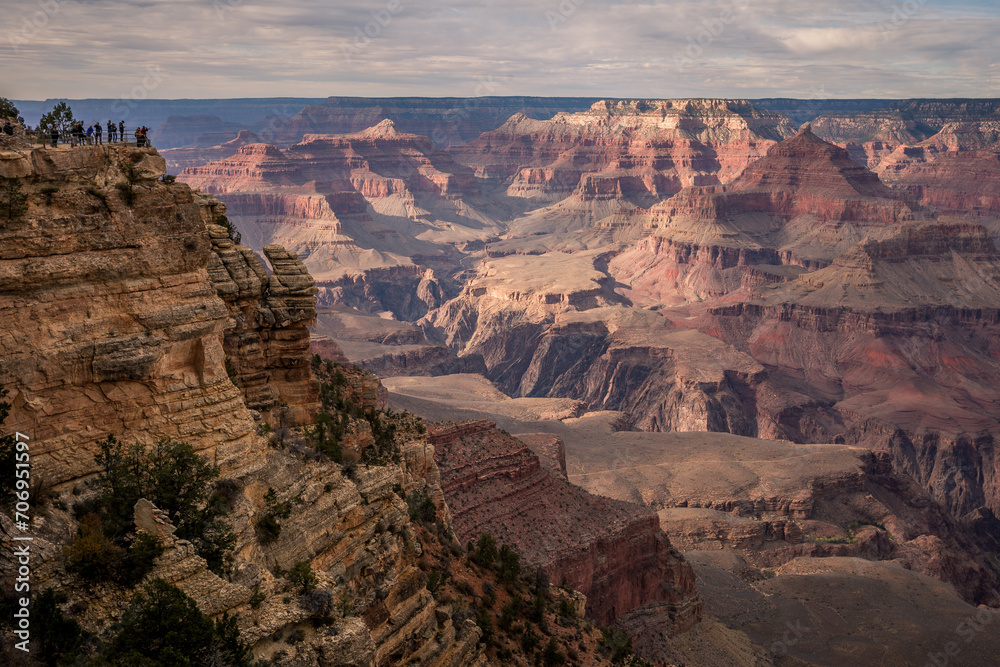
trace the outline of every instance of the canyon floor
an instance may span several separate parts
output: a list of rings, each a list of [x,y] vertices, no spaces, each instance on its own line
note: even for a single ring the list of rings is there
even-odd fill
[[[624,421],[622,413],[602,412],[566,416],[574,407],[559,399],[511,399],[480,375],[385,378],[390,405],[438,420],[457,421],[488,418],[531,445],[540,433],[558,437],[565,445],[565,463],[569,481],[593,493],[658,509],[661,529],[694,569],[707,618],[698,631],[674,637],[675,658],[694,660],[691,664],[743,664],[749,654],[732,647],[741,640],[770,650],[774,664],[843,665],[933,665],[934,656],[953,665],[989,665],[1000,652],[1000,641],[994,631],[1000,612],[970,604],[951,585],[916,571],[897,546],[913,530],[906,524],[925,509],[919,499],[907,499],[866,465],[864,449],[843,445],[807,445],[713,433],[645,433],[618,430]],[[737,633],[705,638],[716,624]],[[699,641],[732,649],[709,655]],[[877,515],[880,520],[849,530],[851,523]]]

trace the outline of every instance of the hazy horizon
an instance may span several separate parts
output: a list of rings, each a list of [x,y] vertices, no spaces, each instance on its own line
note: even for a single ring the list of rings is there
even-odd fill
[[[399,97],[550,96],[632,98],[753,98],[842,99],[961,98],[1000,96],[1000,8],[984,0],[965,0],[944,6],[923,0],[822,3],[785,0],[644,1],[567,0],[495,2],[393,0],[347,1],[332,7],[310,0],[275,6],[255,0],[149,0],[144,2],[40,0],[9,8],[0,62],[4,70],[3,96],[19,100],[74,99],[230,99],[276,97]]]

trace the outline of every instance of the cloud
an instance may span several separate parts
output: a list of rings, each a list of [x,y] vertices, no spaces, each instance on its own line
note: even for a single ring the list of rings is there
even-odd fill
[[[690,0],[630,2],[610,0],[443,0],[342,0],[335,5],[319,0],[292,0],[284,4],[254,0],[90,0],[36,0],[5,9],[6,33],[0,28],[1,95],[17,99],[127,97],[154,67],[163,75],[149,97],[234,97],[358,95],[474,96],[485,78],[494,82],[494,94],[565,95],[624,97],[723,96],[815,96],[815,89],[839,97],[999,96],[996,62],[1000,61],[1000,10],[988,3],[972,0],[939,6],[927,0],[828,3],[785,0]]]

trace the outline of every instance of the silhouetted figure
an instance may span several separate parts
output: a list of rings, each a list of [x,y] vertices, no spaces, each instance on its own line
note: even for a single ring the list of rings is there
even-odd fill
[[[103,144],[102,137],[103,132],[101,124],[98,122],[94,124],[94,136],[96,144]]]
[[[51,143],[51,147],[56,148],[59,138],[59,134],[57,126],[53,125],[51,128],[50,133]]]
[[[108,143],[114,143],[116,139],[117,129],[116,125],[110,120],[107,122],[108,138]]]
[[[125,135],[125,125],[124,120],[120,120],[119,125],[119,133],[120,141],[126,142]]]

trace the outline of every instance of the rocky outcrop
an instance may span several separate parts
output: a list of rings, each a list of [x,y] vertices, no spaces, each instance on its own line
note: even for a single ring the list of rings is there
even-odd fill
[[[291,424],[309,423],[319,408],[318,383],[312,376],[309,367],[310,326],[316,317],[313,280],[300,260],[280,246],[266,246],[265,253],[272,267],[270,275],[250,248],[234,244],[225,228],[213,222],[224,214],[224,206],[209,199],[211,203],[204,207],[214,215],[207,226],[215,254],[209,265],[209,271],[219,296],[226,302],[232,323],[226,329],[223,344],[227,360],[227,369],[243,392],[248,407],[269,421],[277,421],[279,406],[283,407],[282,419]]]
[[[540,463],[550,471],[563,478],[567,478],[566,455],[565,443],[559,436],[543,433],[535,433],[533,434],[518,434],[517,438],[526,444],[539,457]]]
[[[442,667],[485,665],[477,624],[444,611],[426,588],[418,559],[431,534],[413,523],[401,494],[421,487],[436,504],[435,518],[447,533],[450,521],[432,451],[411,416],[397,418],[392,463],[349,468],[329,462],[305,445],[301,435],[273,434],[285,447],[272,449],[257,431],[247,402],[266,396],[287,405],[290,417],[306,419],[317,406],[317,387],[310,370],[308,323],[315,314],[315,287],[299,260],[279,246],[266,246],[270,276],[250,250],[232,243],[220,225],[221,206],[181,184],[156,183],[149,173],[133,185],[132,207],[125,200],[121,160],[152,169],[163,163],[152,150],[100,147],[37,149],[23,158],[4,157],[0,167],[21,176],[30,204],[27,214],[5,227],[0,280],[7,326],[0,338],[0,380],[15,404],[6,424],[31,437],[33,473],[66,492],[34,525],[32,585],[66,592],[72,613],[89,632],[102,632],[126,611],[132,591],[110,582],[89,582],[67,568],[62,548],[73,538],[76,523],[66,508],[69,481],[93,474],[96,443],[109,435],[143,444],[165,436],[185,440],[222,471],[229,515],[224,519],[236,538],[229,572],[214,574],[189,540],[178,539],[167,515],[143,499],[134,506],[136,531],[154,536],[165,548],[147,576],[177,585],[208,615],[234,614],[242,637],[258,657],[289,665],[396,665],[414,660]],[[338,385],[367,410],[384,408],[385,394],[374,377],[359,372]],[[368,420],[348,418],[341,443],[345,451],[357,451],[374,438]],[[314,590],[305,591],[283,575],[298,563],[309,564],[318,579]],[[265,541],[257,530],[264,515],[281,524]],[[226,373],[228,355],[238,384],[246,380],[247,399]],[[79,484],[74,493],[94,494],[89,485]],[[275,503],[290,509],[275,519]],[[3,532],[13,530],[8,517],[2,516]]]
[[[30,199],[27,215],[0,228],[0,314],[0,383],[9,390],[13,406],[8,425],[32,437],[36,474],[55,485],[94,473],[97,443],[110,435],[144,443],[168,436],[186,441],[228,471],[259,467],[261,448],[250,413],[227,374],[222,339],[229,315],[207,272],[214,254],[203,219],[203,206],[186,185],[161,185],[154,180],[163,173],[163,161],[154,151],[114,145],[63,149],[36,148],[24,156],[5,154],[0,162],[3,177],[19,177]],[[126,164],[140,170],[131,207],[124,198]]]
[[[632,505],[590,495],[541,466],[538,457],[522,442],[497,430],[493,422],[483,420],[469,423],[432,425],[429,432],[456,532],[463,541],[474,539],[481,533],[490,533],[498,542],[513,545],[527,562],[543,567],[554,581],[565,580],[569,586],[587,595],[587,615],[605,625],[616,621],[639,637],[660,638],[690,628],[700,617],[700,607],[690,570],[659,529],[656,515]]]

